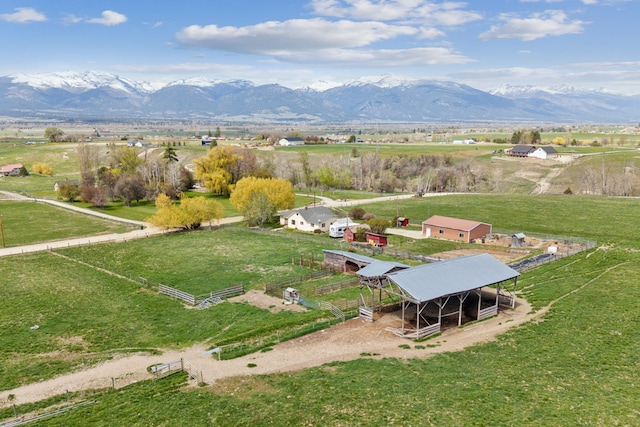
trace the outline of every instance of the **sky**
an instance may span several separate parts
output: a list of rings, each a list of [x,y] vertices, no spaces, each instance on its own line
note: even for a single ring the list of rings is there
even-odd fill
[[[159,84],[198,77],[214,80],[248,79],[256,84],[277,83],[290,88],[298,88],[325,82],[332,84],[382,76],[411,80],[444,80],[467,84],[477,89],[488,90],[504,85],[525,85],[549,87],[568,85],[581,89],[593,89],[628,95],[640,93],[640,50],[636,47],[640,37],[640,0],[500,0],[468,1],[394,0],[189,0],[165,2],[156,0],[0,0],[0,74],[99,71]]]

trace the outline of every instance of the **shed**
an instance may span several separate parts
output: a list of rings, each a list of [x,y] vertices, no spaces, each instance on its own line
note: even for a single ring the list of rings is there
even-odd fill
[[[511,241],[511,247],[518,248],[523,247],[526,245],[525,241],[526,235],[523,233],[517,233],[511,236],[512,243]]]
[[[325,267],[338,271],[347,272],[357,272],[362,268],[376,261],[376,260],[370,257],[351,252],[338,250],[323,250]]]
[[[422,234],[428,238],[430,237],[461,241],[469,243],[473,240],[483,238],[493,230],[491,224],[475,221],[434,215],[422,223]]]
[[[371,245],[372,246],[383,247],[388,245],[387,236],[370,232],[366,232],[365,235],[367,244]]]
[[[409,218],[403,217],[397,217],[396,220],[396,227],[405,227],[409,225]]]

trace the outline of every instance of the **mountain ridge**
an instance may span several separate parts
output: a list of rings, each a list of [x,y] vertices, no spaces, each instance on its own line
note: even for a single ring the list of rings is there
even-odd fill
[[[279,84],[258,85],[246,80],[213,80],[205,78],[189,78],[161,84],[133,80],[113,74],[93,71],[80,73],[68,72],[41,74],[16,74],[0,77],[0,115],[9,116],[90,119],[163,118],[218,119],[243,122],[255,121],[364,122],[519,122],[525,121],[558,123],[562,122],[627,123],[638,122],[636,111],[640,110],[640,96],[617,95],[601,90],[591,91],[576,89],[568,85],[553,88],[501,85],[489,91],[483,91],[458,82],[435,80],[405,80],[391,76],[367,77],[342,84],[334,82],[320,82],[295,90]]]

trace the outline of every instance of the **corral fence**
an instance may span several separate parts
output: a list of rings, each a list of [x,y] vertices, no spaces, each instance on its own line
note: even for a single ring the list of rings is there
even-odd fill
[[[329,276],[335,272],[330,269],[323,269],[321,270],[313,271],[307,274],[299,276],[293,277],[290,279],[286,280],[276,283],[269,283],[265,284],[265,292],[267,295],[274,296],[280,298],[282,297],[282,290],[288,287],[294,287],[302,283],[313,280]]]
[[[188,293],[162,284],[159,284],[158,292],[161,294],[167,295],[173,298],[178,299],[182,301],[192,305],[196,305],[196,297]]]
[[[244,293],[244,287],[242,284],[214,291],[207,294],[196,296],[169,286],[161,284],[159,284],[158,292],[161,294],[167,295],[173,298],[177,299],[194,306],[198,305],[199,308],[205,308],[221,301],[226,298]]]
[[[180,372],[186,372],[189,376],[190,379],[203,383],[203,378],[202,371],[197,369],[195,366],[185,359],[181,358],[180,360],[170,362],[151,366],[150,370],[154,377],[154,381]]]
[[[85,406],[90,405],[97,401],[84,401],[58,409],[54,411],[36,415],[28,418],[22,417],[12,420],[5,422],[0,423],[0,427],[11,427],[23,425],[39,421],[48,418],[53,417],[64,414],[74,409]]]

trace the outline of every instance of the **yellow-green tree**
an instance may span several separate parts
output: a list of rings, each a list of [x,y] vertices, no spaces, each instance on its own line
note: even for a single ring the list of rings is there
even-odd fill
[[[33,172],[38,174],[52,176],[54,173],[53,169],[48,165],[44,163],[43,163],[38,162],[33,164],[32,168]]]
[[[256,224],[262,227],[264,223],[272,221],[279,209],[289,209],[293,207],[295,199],[295,194],[292,186],[290,182],[284,179],[278,178],[267,178],[245,177],[238,181],[230,197],[230,203],[241,212],[247,221],[251,224]]]
[[[199,228],[201,224],[210,221],[216,220],[222,217],[224,208],[218,201],[201,197],[182,197],[179,204],[174,204],[170,197],[165,194],[160,194],[156,199],[155,203],[158,210],[154,216],[147,218],[147,221],[156,226],[167,229],[172,228],[178,228],[187,230],[191,230]]]
[[[232,189],[233,179],[232,171],[234,171],[242,157],[231,147],[227,146],[218,146],[210,149],[206,156],[199,158],[194,161],[196,168],[195,177],[202,182],[211,193],[221,195],[229,195]]]

